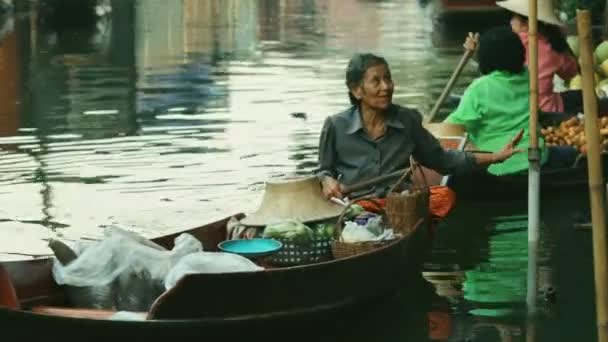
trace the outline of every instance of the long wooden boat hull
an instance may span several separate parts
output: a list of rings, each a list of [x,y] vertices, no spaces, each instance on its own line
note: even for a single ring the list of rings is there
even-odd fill
[[[322,329],[331,329],[337,326],[353,329],[353,325],[345,323],[354,320],[361,320],[360,316],[392,299],[386,295],[365,301],[360,301],[342,307],[327,308],[323,311],[306,311],[286,313],[282,315],[209,319],[176,319],[137,321],[118,321],[103,319],[76,318],[37,314],[31,312],[0,309],[0,321],[3,327],[2,331],[3,341],[35,341],[39,340],[58,341],[65,339],[69,341],[90,339],[95,341],[126,336],[146,339],[155,338],[196,338],[200,340],[209,340],[219,341],[243,338],[289,336],[308,336],[316,338],[323,334]],[[264,295],[268,300],[273,298],[269,295]],[[358,309],[346,311],[349,307]]]
[[[19,298],[21,309],[17,310],[0,307],[0,321],[20,323],[15,325],[3,324],[2,337],[12,332],[22,335],[28,333],[37,334],[41,332],[64,335],[71,332],[94,337],[105,336],[156,336],[160,332],[174,332],[176,336],[198,332],[203,336],[213,328],[220,332],[232,326],[244,326],[274,325],[278,322],[298,322],[304,317],[316,317],[356,305],[368,303],[379,297],[393,294],[407,287],[410,282],[419,281],[422,263],[430,242],[426,222],[420,221],[414,232],[408,236],[371,252],[348,258],[329,261],[311,265],[272,269],[256,272],[213,274],[191,274],[182,278],[174,288],[166,292],[152,305],[146,321],[117,321],[104,319],[76,318],[36,312],[35,306],[67,306],[65,289],[56,285],[52,279],[51,260],[34,260],[11,262],[0,264],[9,274]],[[217,250],[216,245],[225,239],[228,218],[205,226],[186,231],[201,240],[205,250]],[[182,232],[153,240],[168,248],[172,248],[174,238]]]
[[[479,170],[469,175],[463,176],[451,176],[448,182],[448,186],[456,192],[459,199],[474,200],[503,200],[526,199],[528,191],[528,173],[524,172],[516,175],[502,176],[495,176],[490,174],[485,170]],[[567,193],[588,191],[588,173],[586,160],[583,159],[578,162],[576,167],[551,170],[541,170],[541,194],[546,195],[561,193],[567,194]],[[608,154],[603,154],[602,158],[604,177],[608,177]]]
[[[428,185],[447,185],[455,192],[459,200],[474,200],[492,201],[526,199],[528,191],[528,175],[527,171],[513,175],[503,176],[496,176],[488,173],[486,169],[480,169],[466,175],[442,175],[430,169],[423,168]],[[581,192],[588,191],[588,174],[586,158],[579,158],[573,166],[559,169],[541,169],[541,193],[548,195],[555,194],[559,192]],[[427,129],[438,138],[444,148],[462,150],[474,148],[468,144],[466,135],[460,126],[442,123],[427,125]],[[603,153],[602,158],[604,178],[608,177],[608,153]],[[424,183],[420,175],[415,175],[415,182],[419,184]]]

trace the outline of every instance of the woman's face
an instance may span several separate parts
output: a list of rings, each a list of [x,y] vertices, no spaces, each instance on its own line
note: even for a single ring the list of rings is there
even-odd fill
[[[527,21],[520,16],[518,15],[514,15],[511,17],[510,24],[513,32],[517,34],[528,31],[528,25]]]
[[[382,64],[378,64],[367,69],[362,80],[361,84],[351,90],[352,94],[364,105],[373,109],[382,110],[387,109],[392,102],[392,98],[394,87],[390,72],[387,66]]]

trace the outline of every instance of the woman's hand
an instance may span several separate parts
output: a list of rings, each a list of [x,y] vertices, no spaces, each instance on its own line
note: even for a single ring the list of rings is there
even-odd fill
[[[478,47],[479,43],[479,33],[472,34],[474,33],[469,32],[468,36],[466,37],[465,42],[463,45],[464,48],[473,52],[475,52]]]
[[[343,187],[338,180],[328,176],[323,177],[321,184],[324,196],[328,199],[334,197],[339,199],[343,199],[342,191]]]
[[[519,133],[507,144],[505,146],[502,150],[498,152],[493,154],[493,163],[497,163],[505,161],[513,155],[519,153],[523,151],[522,149],[517,149],[516,147],[519,143],[523,137],[524,129],[521,129]]]

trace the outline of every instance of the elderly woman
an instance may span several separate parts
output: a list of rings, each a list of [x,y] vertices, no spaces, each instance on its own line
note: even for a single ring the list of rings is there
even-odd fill
[[[485,166],[503,161],[520,151],[514,148],[521,137],[521,132],[512,139],[508,136],[503,137],[504,147],[498,153],[477,154],[454,150],[445,150],[434,136],[422,126],[422,116],[418,111],[400,106],[392,103],[394,86],[388,64],[384,58],[370,54],[357,54],[350,60],[346,73],[346,83],[350,100],[352,106],[340,113],[330,116],[325,120],[320,137],[319,152],[319,175],[325,197],[343,198],[342,191],[344,186],[404,169],[409,165],[410,156],[424,166],[444,174],[456,174],[467,173],[477,166]],[[384,197],[391,183],[377,185],[375,191],[378,196]]]

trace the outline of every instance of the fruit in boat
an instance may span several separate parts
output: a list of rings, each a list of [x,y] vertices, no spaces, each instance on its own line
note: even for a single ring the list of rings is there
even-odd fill
[[[561,123],[557,126],[551,126],[540,130],[547,146],[561,145],[562,146],[567,145],[575,147],[581,154],[585,154],[587,150],[585,133],[584,122],[576,117],[570,119]],[[608,117],[603,117],[598,119],[598,126],[600,130],[600,138],[604,151],[608,151]]]
[[[572,78],[569,83],[569,88],[573,90],[577,90],[582,88],[582,78],[580,74],[578,74]]]
[[[578,36],[571,35],[567,37],[567,42],[570,47],[570,48],[576,57],[579,57],[579,43]]]
[[[608,60],[604,60],[598,67],[598,71],[605,77],[608,77]]]
[[[604,41],[601,43],[596,47],[594,55],[595,55],[600,63],[605,61],[608,60],[608,41]]]

